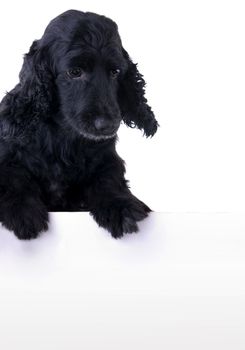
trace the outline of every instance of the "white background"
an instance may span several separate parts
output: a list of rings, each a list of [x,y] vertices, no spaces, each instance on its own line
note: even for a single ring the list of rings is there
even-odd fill
[[[23,56],[34,39],[40,38],[48,22],[59,13],[72,8],[104,14],[117,21],[124,46],[139,67],[147,82],[147,96],[161,127],[153,139],[145,140],[138,131],[122,127],[119,134],[118,152],[127,162],[127,175],[134,193],[157,211],[140,224],[140,233],[115,241],[103,230],[98,228],[88,213],[54,213],[50,215],[50,229],[37,240],[29,242],[18,241],[12,234],[0,226],[0,348],[6,350],[68,350],[126,349],[157,350],[245,350],[245,304],[245,172],[244,161],[245,139],[245,43],[245,13],[243,1],[95,1],[16,1],[0,3],[0,37],[1,41],[0,92],[2,96],[16,84]]]
[[[120,240],[111,240],[106,231],[98,228],[87,213],[52,213],[51,218],[50,230],[38,239],[30,242],[19,241],[6,230],[0,230],[0,348],[6,350],[95,350],[99,349],[116,350],[245,350],[245,236],[245,222],[243,214],[206,214],[154,213],[145,221],[140,223],[140,234],[127,236]]]
[[[121,129],[118,151],[127,164],[127,177],[135,194],[144,200],[156,211],[245,211],[245,169],[244,162],[245,140],[244,134],[245,130],[245,47],[244,43],[245,23],[244,1],[120,1],[66,1],[59,1],[9,1],[1,4],[0,19],[0,33],[1,39],[0,92],[1,96],[15,85],[22,62],[22,55],[28,51],[33,40],[41,37],[46,26],[53,17],[70,8],[92,11],[109,16],[117,22],[124,46],[135,62],[139,62],[139,70],[144,74],[147,84],[147,97],[161,126],[160,130],[153,139],[145,140],[140,132],[125,127]]]

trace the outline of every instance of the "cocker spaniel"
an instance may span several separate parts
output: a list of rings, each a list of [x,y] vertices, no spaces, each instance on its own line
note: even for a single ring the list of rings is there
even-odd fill
[[[19,239],[29,239],[36,238],[40,232],[48,229],[48,211],[79,211],[86,207],[98,224],[109,231],[114,238],[119,238],[125,233],[132,233],[138,230],[137,222],[145,218],[150,211],[149,207],[132,194],[124,177],[125,171],[124,163],[115,150],[118,129],[122,121],[130,127],[136,127],[144,132],[145,137],[153,136],[157,130],[158,124],[144,96],[145,81],[126,51],[122,46],[116,23],[106,17],[92,13],[69,10],[51,21],[40,40],[34,41],[24,59],[24,63],[19,75],[19,82],[14,89],[5,95],[0,106],[0,221],[7,229],[12,230]]]

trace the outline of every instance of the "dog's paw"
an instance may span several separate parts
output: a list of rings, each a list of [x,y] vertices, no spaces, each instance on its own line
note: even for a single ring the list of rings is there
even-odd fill
[[[32,207],[30,206],[24,206],[18,208],[15,206],[14,210],[9,210],[4,216],[3,225],[8,229],[14,232],[18,239],[24,240],[28,240],[36,238],[42,231],[46,231],[48,228],[48,213],[45,207],[40,203],[36,203],[34,202]]]
[[[114,238],[121,238],[124,234],[129,233],[133,233],[138,231],[138,227],[137,222],[142,220],[147,217],[149,212],[151,211],[149,207],[135,197],[133,196],[126,199],[116,199],[113,201],[104,205],[104,206],[93,211],[91,213],[98,224],[108,230]]]

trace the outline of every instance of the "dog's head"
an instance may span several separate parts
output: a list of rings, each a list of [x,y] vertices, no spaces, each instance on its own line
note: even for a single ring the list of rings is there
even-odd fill
[[[48,115],[53,108],[58,109],[66,123],[76,132],[89,139],[97,140],[113,138],[116,134],[122,119],[129,127],[137,127],[142,130],[146,136],[153,136],[157,129],[158,125],[144,95],[145,82],[142,76],[122,45],[117,26],[111,19],[95,14],[71,10],[62,14],[51,21],[40,40],[34,42],[25,58],[24,64],[20,76],[20,82],[35,102],[37,107],[43,114]]]

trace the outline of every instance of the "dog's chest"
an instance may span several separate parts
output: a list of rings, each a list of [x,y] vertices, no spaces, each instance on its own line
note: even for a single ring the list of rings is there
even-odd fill
[[[85,163],[83,159],[79,159],[79,163],[75,164],[73,163],[67,164],[57,161],[53,161],[53,163],[47,165],[46,179],[48,185],[48,189],[50,193],[54,193],[56,194],[61,193],[66,190],[71,186],[75,184],[81,183],[85,176]]]
[[[83,184],[85,176],[85,171],[84,167],[73,164],[63,164],[56,161],[51,164],[48,164],[47,169],[40,182],[42,190],[42,195],[46,204],[47,204],[49,208],[57,210],[61,210],[70,206],[70,203],[73,203],[79,192],[79,197],[82,201],[81,191]]]

